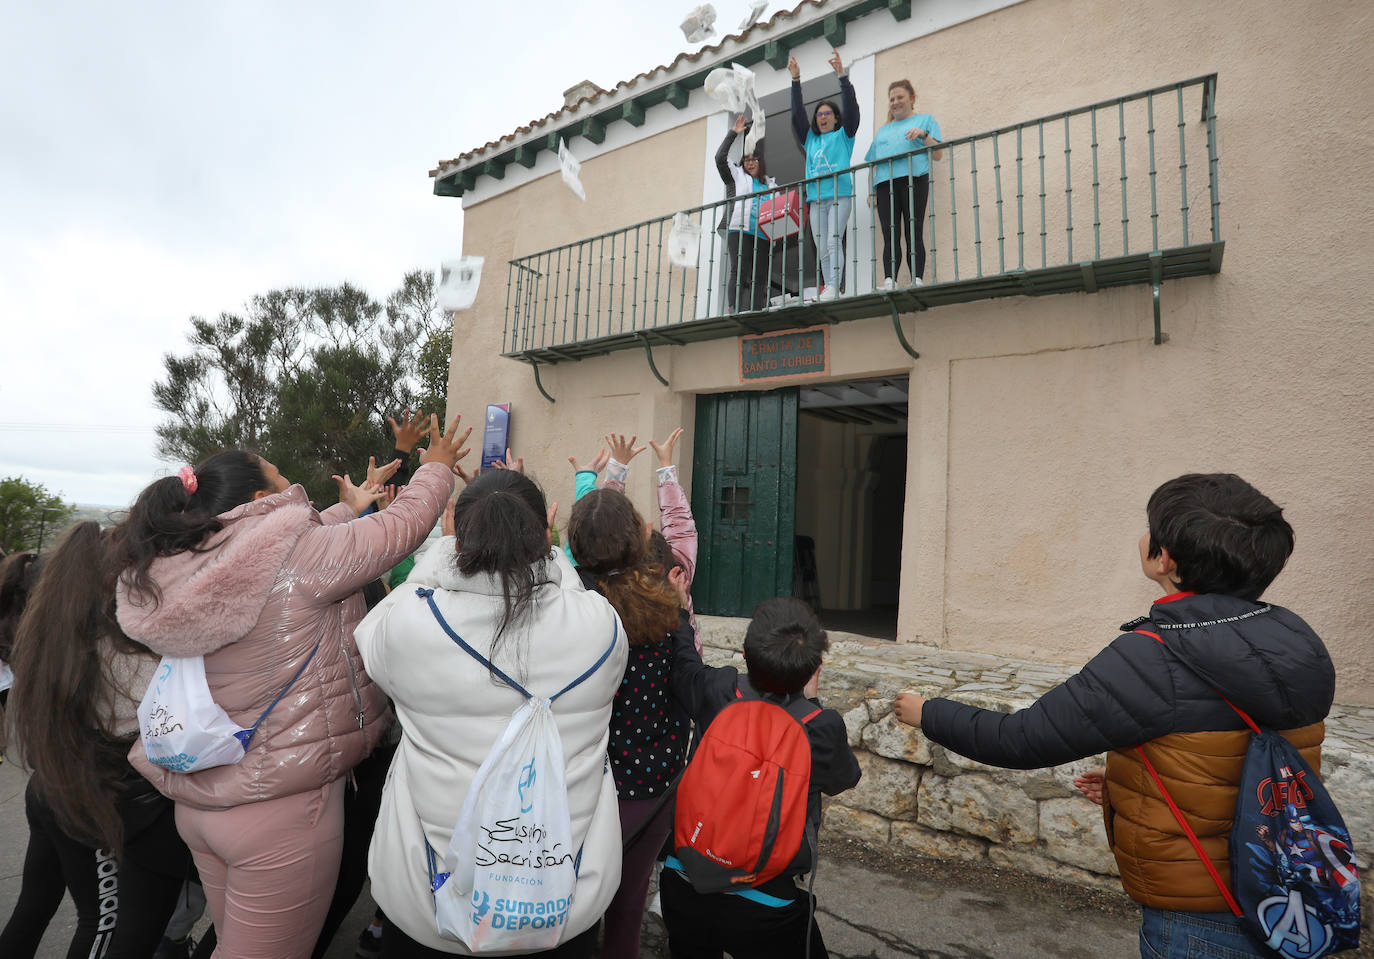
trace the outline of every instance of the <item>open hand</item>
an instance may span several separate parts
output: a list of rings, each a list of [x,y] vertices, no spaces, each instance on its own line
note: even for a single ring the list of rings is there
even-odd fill
[[[827,61],[832,67],[838,76],[844,76],[844,67],[840,55],[837,50],[832,49],[832,57]]]
[[[633,434],[627,442],[624,434],[606,434],[605,440],[610,449],[610,456],[621,464],[628,465],[632,459],[647,448],[646,446],[633,446],[638,436]]]
[[[599,475],[609,461],[610,454],[604,447],[599,449],[595,457],[589,462],[585,464],[579,463],[575,456],[569,456],[568,460],[576,472],[591,471]]]
[[[404,412],[402,420],[400,424],[392,417],[388,416],[387,420],[395,438],[395,448],[408,454],[413,449],[420,439],[429,434],[431,429],[431,420],[422,412],[413,413],[408,407]]]
[[[739,134],[743,133],[749,128],[743,112],[736,117],[732,128],[734,133]]]
[[[649,443],[657,455],[660,467],[673,465],[674,448],[685,430],[681,427],[677,427],[661,445],[651,439]]]
[[[690,585],[687,578],[686,570],[680,566],[675,566],[668,572],[668,579],[678,595],[680,608],[688,609],[690,601]]]
[[[395,459],[379,468],[376,464],[375,457],[370,457],[364,486],[375,488],[384,486],[400,467],[401,459]]]
[[[792,54],[787,63],[787,68],[793,80],[800,80],[800,68],[796,57]]]
[[[505,460],[496,460],[492,462],[491,468],[496,469],[504,469],[524,474],[524,464],[523,457],[514,458],[510,449],[506,448]]]
[[[422,465],[432,462],[441,463],[452,470],[457,462],[471,451],[463,446],[472,430],[471,426],[455,439],[462,414],[456,414],[445,432],[440,432],[437,415],[431,413],[428,433],[430,440],[429,446],[420,452],[420,461]]]
[[[455,535],[455,527],[454,510],[458,496],[456,494],[449,499],[442,514],[441,527],[441,534],[446,537]]]
[[[1100,767],[1086,771],[1073,779],[1073,784],[1087,799],[1098,805],[1104,805],[1105,769]]]
[[[360,515],[371,505],[381,500],[385,494],[381,488],[371,487],[366,484],[362,487],[355,486],[349,474],[332,476],[338,486],[340,502],[349,506],[355,514]]]
[[[895,699],[895,714],[900,721],[917,728],[921,728],[922,712],[926,699],[914,692],[903,692]]]

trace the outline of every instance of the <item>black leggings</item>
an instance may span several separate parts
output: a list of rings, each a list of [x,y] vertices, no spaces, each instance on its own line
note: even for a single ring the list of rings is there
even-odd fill
[[[737,303],[740,311],[765,309],[768,303],[771,282],[770,243],[766,238],[750,233],[731,230],[728,234],[727,245],[728,266],[727,301],[730,311],[735,312]]]
[[[924,277],[926,250],[923,237],[930,175],[924,174],[918,177],[898,177],[877,184],[875,188],[876,203],[883,243],[883,266],[885,278],[896,278],[902,257],[903,237],[907,240],[908,266],[912,280]]]
[[[163,810],[127,839],[123,856],[119,859],[61,831],[52,811],[30,783],[24,798],[29,831],[19,902],[0,936],[0,955],[8,959],[33,959],[64,888],[71,893],[77,912],[77,926],[67,953],[68,959],[146,959],[156,948],[177,902],[189,859],[186,848],[176,831],[171,801],[162,800]]]

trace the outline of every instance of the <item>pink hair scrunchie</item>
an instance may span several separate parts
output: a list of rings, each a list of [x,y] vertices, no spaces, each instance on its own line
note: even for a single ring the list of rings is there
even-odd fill
[[[192,466],[186,465],[177,470],[177,474],[188,494],[194,494],[198,488],[198,481]]]

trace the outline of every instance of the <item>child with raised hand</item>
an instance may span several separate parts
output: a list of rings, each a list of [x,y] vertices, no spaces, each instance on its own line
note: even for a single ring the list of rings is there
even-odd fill
[[[1209,955],[1272,956],[1245,932],[1179,824],[1146,765],[1146,759],[1170,785],[1170,793],[1221,876],[1230,876],[1228,840],[1250,732],[1231,704],[1290,741],[1314,769],[1319,769],[1325,719],[1334,697],[1334,667],[1320,638],[1297,614],[1259,599],[1293,552],[1293,533],[1279,506],[1234,474],[1188,474],[1164,483],[1149,497],[1146,531],[1138,543],[1142,571],[1166,593],[1076,674],[1031,706],[1010,715],[904,692],[896,700],[896,715],[944,747],[985,764],[1024,769],[1053,766],[1108,752],[1106,768],[1079,775],[1074,784],[1091,800],[1103,805],[1106,830],[1127,893],[1142,905],[1141,956],[1176,956],[1169,946],[1199,941]]]
[[[588,492],[573,505],[567,534],[585,587],[604,595],[621,619],[629,646],[628,662],[612,708],[608,754],[617,789],[622,836],[635,837],[623,848],[620,886],[606,911],[605,959],[637,959],[640,953],[639,937],[649,878],[657,854],[672,827],[672,806],[660,799],[672,786],[683,762],[688,736],[688,723],[670,693],[674,651],[669,638],[680,634],[690,647],[691,631],[677,593],[648,550],[647,526],[623,492],[607,488]]]
[[[650,550],[666,574],[679,568],[689,590],[693,580],[698,552],[697,530],[688,498],[678,480],[677,467],[674,462],[674,451],[685,430],[679,426],[661,443],[649,439],[659,464],[656,470],[661,531],[650,531]],[[627,441],[623,434],[608,434],[605,439],[610,451],[606,466],[606,479],[603,488],[625,491],[630,461],[646,448],[634,446],[637,436],[633,436]],[[686,606],[696,648],[699,653],[702,647],[691,598],[688,593]],[[579,480],[579,497],[585,493]]]

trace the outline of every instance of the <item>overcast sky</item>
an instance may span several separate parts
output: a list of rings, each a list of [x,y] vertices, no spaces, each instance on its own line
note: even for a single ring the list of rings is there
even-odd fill
[[[432,266],[461,250],[461,200],[432,196],[429,168],[561,106],[561,91],[586,78],[608,87],[689,49],[677,25],[694,4],[526,1],[493,4],[434,0],[246,2],[190,0],[113,4],[87,0],[11,0],[0,5],[0,156],[0,476],[23,475],[77,502],[121,507],[170,466],[156,458],[151,383],[160,376],[163,353],[184,351],[189,317],[239,310],[251,295],[282,286],[356,283],[383,300],[408,269]],[[747,0],[716,0],[720,26],[732,29],[747,12]]]

